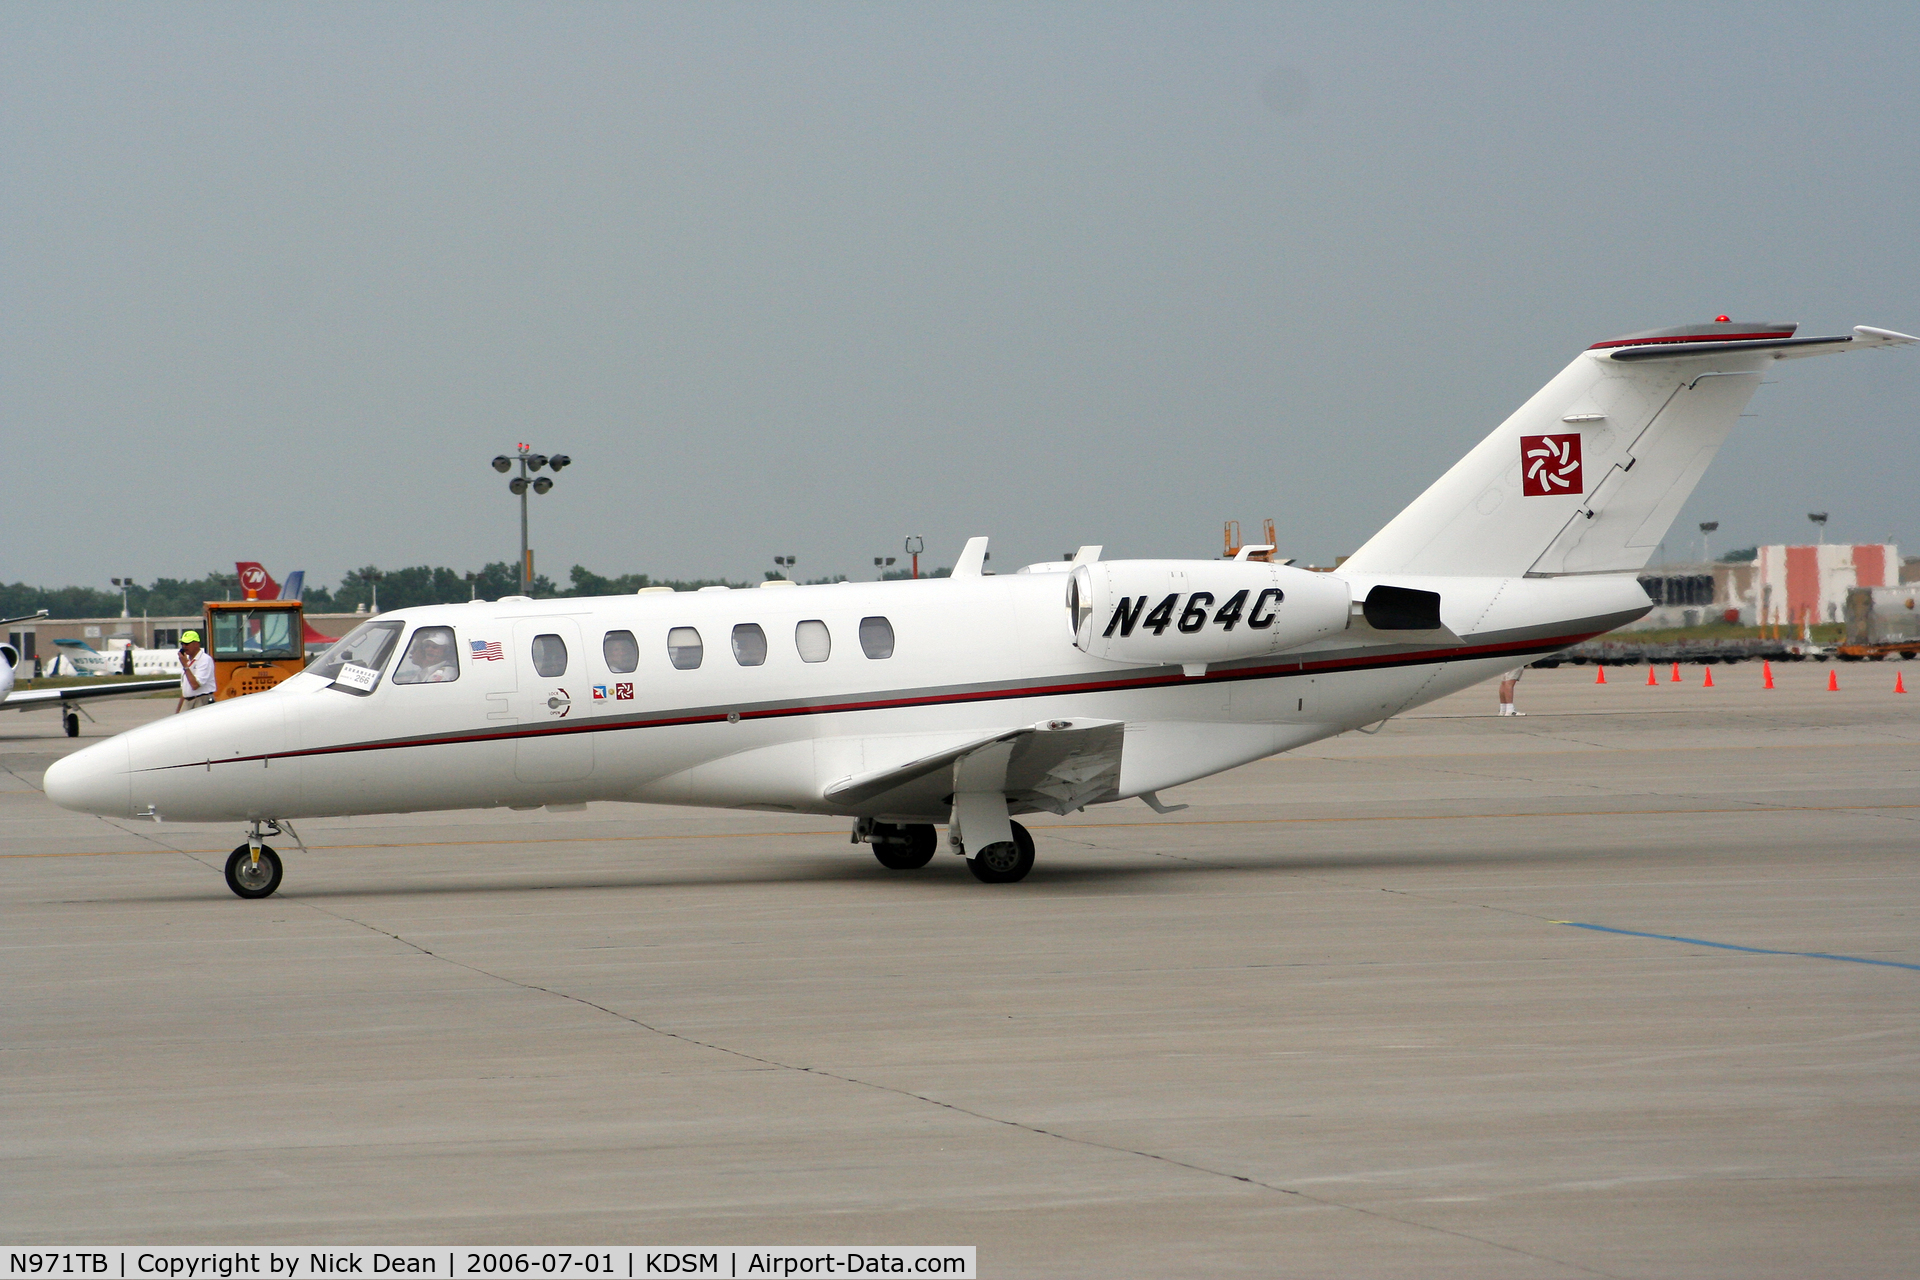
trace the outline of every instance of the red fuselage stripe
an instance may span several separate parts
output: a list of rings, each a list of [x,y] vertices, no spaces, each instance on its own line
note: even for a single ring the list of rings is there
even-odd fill
[[[1316,674],[1324,672],[1376,669],[1498,656],[1548,652],[1585,640],[1599,631],[1538,640],[1418,651],[1385,658],[1357,657],[1229,670],[1194,678],[1176,674],[1024,686],[1014,688],[794,706],[735,713],[712,712],[638,720],[596,721],[468,734],[347,744],[190,762],[158,768],[205,768],[214,765],[382,750],[725,722],[736,713],[742,721],[913,707],[1091,693]]]

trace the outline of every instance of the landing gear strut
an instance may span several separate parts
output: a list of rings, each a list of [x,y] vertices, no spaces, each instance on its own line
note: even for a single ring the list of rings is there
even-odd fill
[[[1021,880],[1031,871],[1034,861],[1035,846],[1030,834],[1022,824],[1009,821],[1009,827],[1014,841],[990,844],[966,861],[976,879],[984,883],[1013,883]]]
[[[242,899],[261,899],[272,895],[280,885],[283,872],[282,862],[275,850],[261,842],[264,827],[270,829],[270,834],[280,834],[278,823],[254,821],[251,825],[247,842],[235,848],[226,862],[225,877],[230,890]]]

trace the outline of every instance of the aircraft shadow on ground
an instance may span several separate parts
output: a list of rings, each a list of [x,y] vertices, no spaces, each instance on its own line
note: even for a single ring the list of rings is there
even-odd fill
[[[371,882],[304,887],[297,884],[298,862],[289,858],[288,883],[267,905],[283,900],[333,900],[559,892],[659,891],[837,884],[866,885],[943,893],[959,891],[1000,895],[1150,884],[1219,873],[1287,875],[1460,866],[1491,867],[1655,857],[1682,851],[1610,848],[1573,850],[1519,849],[1424,853],[1384,852],[1333,856],[1318,854],[1208,860],[1182,856],[1160,856],[1144,862],[1131,852],[1125,864],[1056,861],[1038,863],[1025,881],[1016,885],[981,885],[955,860],[942,859],[919,871],[893,872],[855,858],[841,860],[797,859],[775,866],[764,863],[732,873],[601,875],[584,873],[577,879],[555,879],[550,871],[538,879],[503,876],[474,880],[379,884]],[[78,900],[160,904],[229,896],[216,877],[205,889]]]

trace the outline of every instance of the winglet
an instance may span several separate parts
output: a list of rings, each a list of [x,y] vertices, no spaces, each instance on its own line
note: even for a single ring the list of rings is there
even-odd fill
[[[1853,330],[1855,337],[1862,345],[1873,346],[1904,345],[1920,342],[1920,338],[1888,330],[1867,326],[1855,326]]]

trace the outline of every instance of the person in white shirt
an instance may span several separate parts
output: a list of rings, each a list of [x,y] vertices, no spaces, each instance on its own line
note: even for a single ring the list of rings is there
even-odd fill
[[[215,670],[213,658],[203,647],[198,632],[190,630],[183,634],[179,656],[182,675],[180,699],[176,707],[176,713],[206,705],[213,700],[215,692]]]

